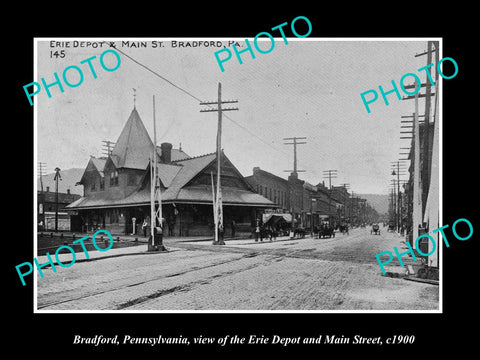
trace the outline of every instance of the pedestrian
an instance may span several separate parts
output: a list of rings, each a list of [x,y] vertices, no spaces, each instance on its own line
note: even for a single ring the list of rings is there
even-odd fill
[[[143,231],[144,237],[147,237],[147,233],[146,235],[148,224],[146,219],[145,219],[142,225],[142,229]]]
[[[174,236],[174,233],[175,219],[172,217],[169,218],[168,226],[169,232],[169,236]]]
[[[231,234],[232,238],[235,237],[236,224],[234,219],[233,221],[232,219],[231,226]]]
[[[273,240],[274,232],[274,228],[271,226],[270,225],[268,232],[270,242],[274,241]]]

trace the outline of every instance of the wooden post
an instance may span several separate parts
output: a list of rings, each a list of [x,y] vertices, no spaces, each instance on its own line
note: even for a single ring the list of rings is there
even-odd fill
[[[216,197],[213,193],[214,199],[213,199],[216,217],[215,230],[215,238],[213,242],[214,246],[218,244],[223,245],[224,243],[223,239],[219,239],[219,228],[223,228],[223,210],[222,203],[221,180],[221,168],[222,152],[221,145],[222,123],[222,112],[227,111],[238,110],[238,108],[222,108],[222,104],[227,103],[237,103],[237,100],[222,101],[221,94],[221,83],[218,84],[218,96],[217,101],[211,102],[201,102],[200,105],[217,105],[216,109],[199,110],[202,112],[218,112],[218,121],[217,130],[216,147],[217,169],[217,186]]]

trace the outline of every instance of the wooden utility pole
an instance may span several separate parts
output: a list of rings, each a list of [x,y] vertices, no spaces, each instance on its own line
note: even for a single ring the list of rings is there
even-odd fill
[[[404,163],[400,164],[400,160],[391,163],[392,167],[392,174],[393,176],[397,175],[396,190],[397,197],[396,206],[396,217],[395,221],[396,223],[397,231],[400,232],[401,224],[401,203],[400,182],[400,175],[405,175],[404,170],[405,172]],[[402,168],[400,168],[400,165],[402,165]]]
[[[306,170],[298,170],[297,163],[297,145],[306,144],[306,142],[299,142],[296,140],[304,140],[307,138],[305,137],[293,137],[289,138],[283,138],[283,140],[291,140],[294,142],[288,142],[283,144],[286,145],[293,145],[294,156],[293,171],[291,170],[283,170],[288,172],[292,172],[298,176],[298,172],[303,172]]]
[[[283,170],[286,172],[290,172],[289,180],[293,179],[294,181],[298,179],[298,172],[305,172],[305,170],[298,170],[297,161],[297,145],[306,144],[305,141],[298,142],[297,140],[305,140],[307,137],[292,137],[290,138],[283,138],[284,141],[292,140],[294,142],[285,142],[284,145],[293,145],[294,157],[293,170]],[[295,206],[296,202],[294,200],[297,196],[296,185],[289,183],[289,200],[291,208],[292,222],[292,228],[296,228],[296,215]],[[302,202],[301,209],[303,209],[303,196],[301,196]]]
[[[418,95],[415,100],[415,108],[413,130],[414,139],[413,144],[414,155],[413,186],[413,209],[412,220],[413,242],[419,235],[418,227],[422,222],[423,218],[422,213],[421,181],[420,170],[420,153],[419,126],[417,114],[418,114]]]
[[[38,162],[38,174],[40,179],[40,183],[41,195],[37,197],[39,204],[37,205],[38,207],[38,211],[39,219],[36,220],[39,221],[45,226],[45,217],[44,213],[45,211],[44,207],[45,199],[45,194],[42,192],[44,191],[43,184],[43,177],[44,173],[43,172],[45,168],[46,164],[41,162]]]
[[[422,132],[422,154],[418,156],[422,158],[422,166],[419,172],[421,171],[421,175],[417,174],[421,179],[421,202],[420,217],[424,213],[427,199],[430,182],[430,171],[431,164],[429,135],[430,131],[429,127],[430,121],[431,97],[437,95],[439,90],[438,77],[438,71],[435,71],[435,86],[437,86],[437,91],[432,93],[432,85],[429,78],[424,84],[415,84],[405,86],[405,89],[421,87],[425,87],[425,94],[418,93],[403,98],[403,100],[411,99],[415,99],[416,105],[415,103],[416,108],[414,116],[417,116],[416,120],[417,126],[419,125],[418,118],[420,116],[418,110],[418,99],[424,97],[425,97],[425,107],[424,120]],[[436,60],[434,64],[431,68],[437,69],[439,46],[439,41],[427,41],[427,49],[425,52],[414,55],[417,57],[427,55],[427,66],[432,63],[432,53],[436,51]],[[414,136],[418,136],[418,140],[416,145],[418,153],[420,150],[419,126],[417,132]]]
[[[352,213],[353,205],[354,191],[352,191],[351,194],[350,200],[349,217],[351,223],[353,226],[353,220]]]
[[[55,178],[54,176],[55,184],[55,199],[56,203],[55,220],[55,231],[58,231],[58,209],[59,205],[58,192],[58,181],[61,180],[60,170],[62,170],[60,168],[56,167],[55,170]]]
[[[324,178],[328,178],[329,180],[329,204],[328,211],[330,217],[331,209],[331,196],[332,190],[331,179],[337,177],[337,170],[325,170],[327,171],[323,171]]]
[[[200,105],[217,105],[217,108],[203,109],[199,112],[218,112],[218,121],[217,130],[216,147],[217,169],[217,188],[216,195],[213,201],[214,210],[218,217],[214,217],[215,227],[215,238],[213,242],[214,245],[224,245],[223,236],[219,237],[219,235],[224,233],[223,214],[221,187],[221,164],[222,160],[221,157],[222,151],[221,146],[222,124],[222,111],[231,111],[238,110],[238,108],[222,108],[222,105],[228,103],[238,103],[238,100],[226,100],[222,101],[221,92],[221,83],[218,83],[218,97],[217,101],[207,102],[201,102]]]
[[[344,184],[340,184],[340,186],[344,187],[345,191],[346,189],[346,194],[344,193],[343,199],[344,203],[344,207],[343,211],[344,221],[346,221],[346,212],[347,202],[348,194],[347,196],[347,198],[345,198],[345,195],[349,193],[347,189],[351,186],[350,185],[349,183],[342,183]],[[350,219],[349,220],[350,222]]]
[[[102,154],[107,157],[110,155],[113,149],[113,147],[115,144],[115,142],[110,141],[106,140],[102,140],[103,145],[103,152]]]
[[[156,134],[155,104],[155,96],[153,96],[153,122],[154,140],[153,153],[150,160],[151,192],[151,201],[150,208],[151,212],[150,219],[150,231],[151,241],[148,245],[148,251],[164,251],[166,250],[163,244],[163,220],[160,181],[158,175],[157,147]],[[155,235],[157,232],[158,227],[158,243],[155,242]],[[156,203],[158,203],[158,208],[156,208]]]
[[[45,168],[46,164],[41,162],[38,162],[38,172],[40,180],[41,191],[43,192],[44,191],[43,184],[43,175],[44,175],[43,171]]]
[[[425,211],[426,201],[427,199],[430,180],[430,166],[431,162],[430,155],[429,137],[430,129],[430,120],[431,98],[432,94],[431,89],[432,85],[431,85],[430,81],[426,81],[425,102],[425,120],[423,132],[422,136],[423,138],[423,144],[422,159],[423,157],[422,168],[422,215]],[[436,50],[438,54],[438,49],[433,49],[434,41],[427,41],[427,49],[426,53],[427,57],[427,65],[432,64],[432,52]],[[437,83],[435,85],[439,86]],[[439,43],[435,42],[437,44]]]

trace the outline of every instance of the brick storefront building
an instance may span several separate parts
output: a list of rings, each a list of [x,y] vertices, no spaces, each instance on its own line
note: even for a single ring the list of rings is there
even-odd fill
[[[321,184],[315,186],[305,181],[298,178],[298,173],[292,172],[287,179],[282,178],[259,168],[255,167],[252,175],[245,178],[248,183],[259,193],[272,201],[285,213],[290,213],[295,221],[295,226],[310,228],[313,221],[313,227],[319,224],[321,217],[329,216],[335,224],[337,220],[337,208],[339,204],[333,197],[329,198],[330,192],[326,187]]]

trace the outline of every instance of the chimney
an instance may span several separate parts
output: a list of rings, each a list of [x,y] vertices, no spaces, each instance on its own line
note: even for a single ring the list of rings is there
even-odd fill
[[[50,187],[48,186],[46,186],[46,192],[49,192],[50,191]]]
[[[67,194],[70,195],[70,189],[67,189]]]
[[[162,143],[161,146],[161,159],[163,163],[171,163],[171,156],[172,144],[170,143]]]
[[[260,167],[254,167],[253,170],[253,174],[254,174],[259,171],[260,171]]]
[[[296,172],[291,172],[288,178],[288,181],[298,181],[298,173]]]

